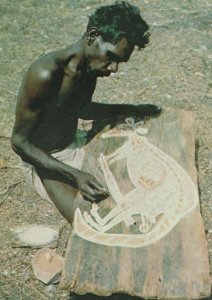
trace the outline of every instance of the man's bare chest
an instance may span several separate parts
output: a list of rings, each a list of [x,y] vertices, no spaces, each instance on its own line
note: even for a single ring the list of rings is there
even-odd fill
[[[74,114],[74,116],[91,101],[94,90],[95,89],[96,81],[88,77],[83,77],[79,79],[77,78],[73,78],[65,75],[58,93],[57,94],[52,104],[53,108],[55,105],[55,110],[61,112],[65,114]]]
[[[96,82],[90,80],[85,78],[82,80],[72,80],[68,77],[65,77],[59,89],[52,94],[46,101],[45,108],[42,115],[39,123],[43,128],[47,128],[51,127],[52,128],[61,127],[65,130],[66,126],[69,127],[68,124],[79,117],[80,111],[85,107],[91,102],[92,97],[95,87]]]

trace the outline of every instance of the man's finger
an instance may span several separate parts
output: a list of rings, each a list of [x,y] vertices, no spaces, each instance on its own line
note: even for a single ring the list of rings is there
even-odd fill
[[[106,188],[99,182],[98,181],[94,182],[91,182],[90,184],[90,188],[94,189],[96,191],[106,193],[107,192]]]
[[[95,197],[90,194],[83,192],[82,191],[83,198],[86,200],[90,202],[94,202],[95,201]]]
[[[140,107],[140,111],[141,115],[147,116],[156,115],[160,114],[162,112],[162,108],[157,106],[153,104],[146,104],[138,106]]]

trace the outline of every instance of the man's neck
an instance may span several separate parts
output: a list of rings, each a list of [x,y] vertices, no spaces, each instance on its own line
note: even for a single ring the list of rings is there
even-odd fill
[[[80,39],[79,41],[73,44],[66,48],[65,60],[67,64],[67,69],[73,72],[75,72],[79,71],[84,62],[84,43],[83,39]]]

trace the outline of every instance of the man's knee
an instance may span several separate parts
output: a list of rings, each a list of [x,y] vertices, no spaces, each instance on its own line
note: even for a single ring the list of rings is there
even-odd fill
[[[43,183],[47,193],[52,202],[54,203],[57,208],[66,219],[70,222],[72,222],[74,217],[74,213],[77,205],[76,200],[77,202],[77,190],[74,188],[63,183],[46,179],[42,179]]]

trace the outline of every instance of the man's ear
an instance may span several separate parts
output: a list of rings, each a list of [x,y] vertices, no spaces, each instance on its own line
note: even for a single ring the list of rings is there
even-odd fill
[[[88,45],[91,45],[96,38],[97,37],[101,34],[100,33],[98,29],[99,28],[93,27],[92,27],[87,34],[87,39]]]

